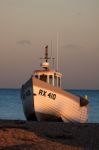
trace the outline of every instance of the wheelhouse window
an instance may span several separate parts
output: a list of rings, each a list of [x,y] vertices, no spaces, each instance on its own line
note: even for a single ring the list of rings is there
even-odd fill
[[[57,76],[54,76],[54,84],[57,88]]]
[[[34,77],[38,79],[38,75],[34,75],[36,76]]]
[[[49,84],[53,85],[52,84],[53,82],[52,81],[52,75],[49,75]]]
[[[60,87],[60,77],[58,77],[58,87]]]
[[[43,75],[45,74],[41,75],[40,76],[40,80],[45,81],[43,82],[47,82],[47,75]]]

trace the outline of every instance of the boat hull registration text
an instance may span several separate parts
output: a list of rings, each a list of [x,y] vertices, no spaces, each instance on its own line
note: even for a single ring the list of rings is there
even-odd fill
[[[56,98],[56,94],[55,94],[51,92],[50,92],[40,89],[39,91],[39,95],[47,97],[53,100],[57,99]]]

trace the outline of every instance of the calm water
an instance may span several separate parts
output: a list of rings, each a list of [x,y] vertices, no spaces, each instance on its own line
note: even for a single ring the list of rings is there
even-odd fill
[[[25,117],[23,112],[22,103],[20,97],[20,90],[18,89],[19,90],[11,89],[0,89],[0,119],[12,119],[17,120],[17,119],[21,120],[25,120]],[[89,122],[93,122],[97,123],[98,122],[99,124],[99,90],[68,90],[71,92],[77,95],[82,95],[80,96],[87,95],[88,95],[89,99]]]

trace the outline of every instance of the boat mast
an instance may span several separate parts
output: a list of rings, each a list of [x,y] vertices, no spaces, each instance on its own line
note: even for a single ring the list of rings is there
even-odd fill
[[[48,44],[45,48],[45,57],[40,59],[44,59],[46,61],[41,63],[41,67],[45,69],[46,70],[48,70],[49,66],[48,58],[49,59],[51,58],[49,57],[48,56]]]
[[[45,48],[45,58],[43,58],[47,61],[45,62],[48,62],[48,59],[50,59],[48,56],[48,44]]]

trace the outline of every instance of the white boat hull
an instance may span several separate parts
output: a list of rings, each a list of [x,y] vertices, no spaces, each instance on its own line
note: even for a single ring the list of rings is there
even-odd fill
[[[73,95],[60,89],[50,85],[44,82],[32,77],[24,86],[23,84],[22,93],[22,99],[23,107],[25,115],[28,120],[49,121],[54,121],[73,122],[79,122],[83,123],[87,121],[88,119],[88,106],[87,102],[84,103],[87,103],[81,106],[81,101],[80,97]]]

